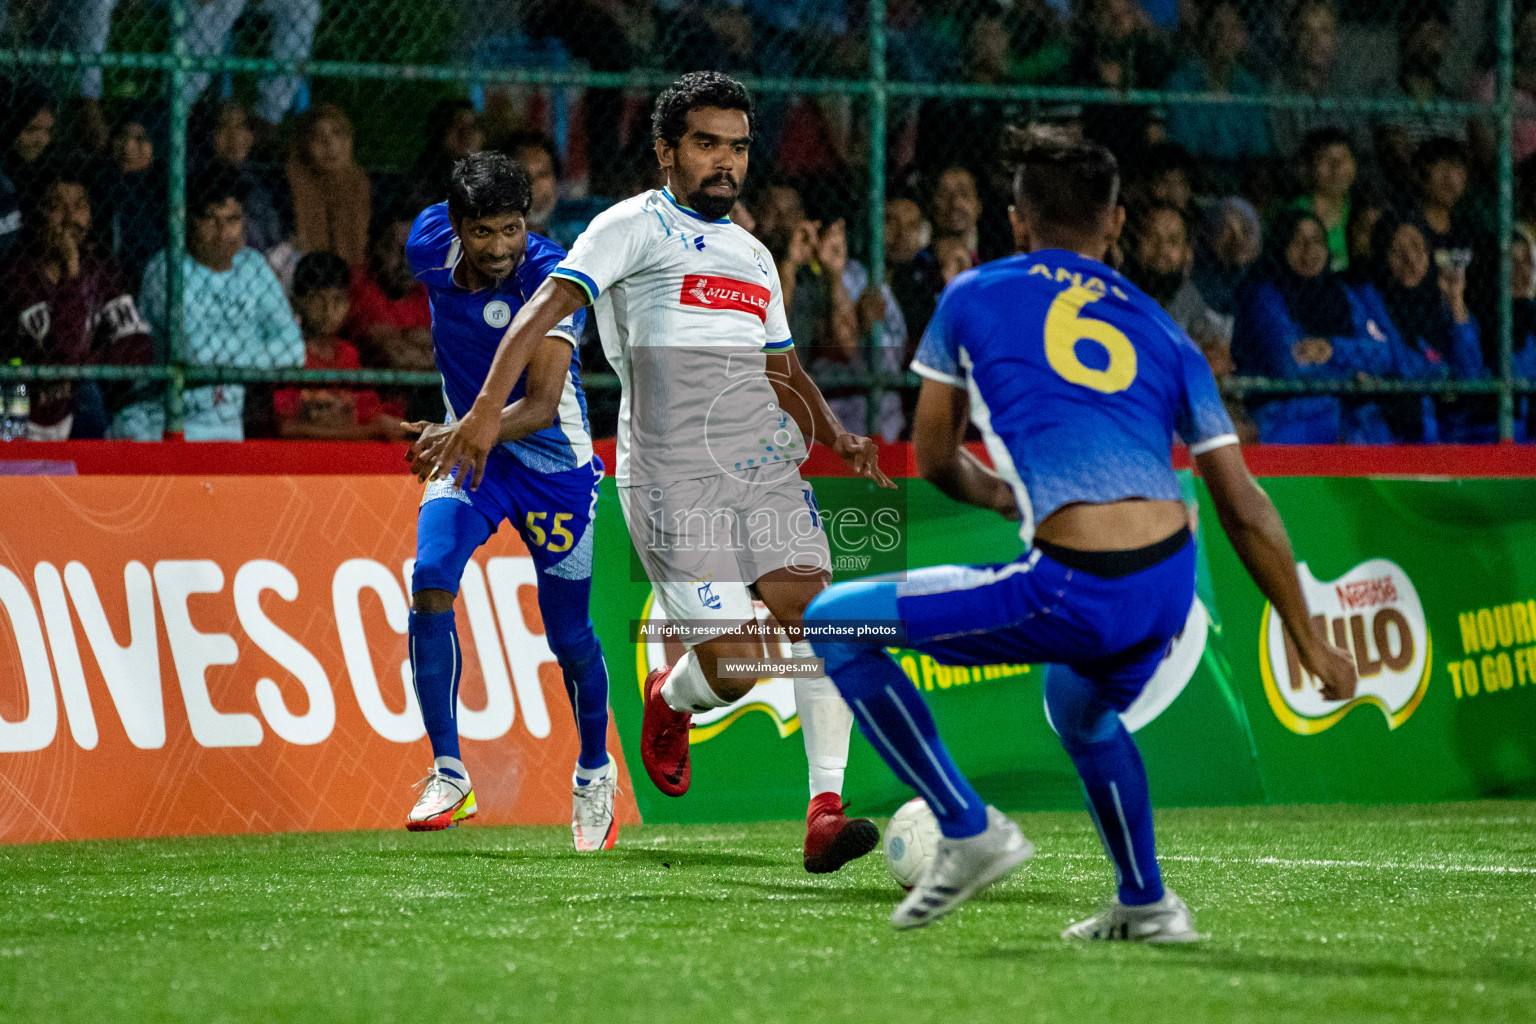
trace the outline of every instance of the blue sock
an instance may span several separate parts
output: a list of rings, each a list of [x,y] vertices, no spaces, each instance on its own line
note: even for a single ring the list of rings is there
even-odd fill
[[[1145,769],[1133,739],[1120,720],[1118,712],[1100,699],[1092,683],[1066,666],[1051,665],[1046,676],[1045,695],[1051,719],[1082,780],[1089,809],[1117,875],[1119,901],[1126,905],[1145,905],[1161,899],[1164,894],[1155,848],[1152,811]]]
[[[417,698],[435,758],[444,757],[461,758],[456,718],[457,697],[462,665],[453,610],[437,614],[421,614],[412,610],[409,615],[408,626],[411,665]]]
[[[585,769],[598,769],[607,764],[606,737],[609,719],[608,704],[608,675],[601,648],[594,635],[586,652],[580,655],[559,657],[566,688],[575,716],[580,742],[578,765]]]
[[[602,768],[609,760],[606,745],[609,715],[608,706],[609,678],[600,644],[596,637],[588,609],[591,578],[572,580],[543,573],[539,577],[538,597],[548,643],[560,664],[567,693],[571,703],[580,739],[579,767],[590,770]]]
[[[945,837],[963,838],[980,834],[987,826],[986,806],[954,763],[940,739],[927,706],[907,676],[879,646],[812,639],[813,650],[824,659],[827,672],[854,713],[864,735],[897,776],[919,793],[934,812]],[[849,583],[831,587],[814,600],[804,616],[807,624],[836,620],[896,619],[893,583]]]

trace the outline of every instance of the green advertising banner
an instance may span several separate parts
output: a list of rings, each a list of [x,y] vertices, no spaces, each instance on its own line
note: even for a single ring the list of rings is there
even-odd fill
[[[1272,612],[1244,575],[1235,553],[1216,529],[1203,537],[1226,626],[1223,637],[1242,699],[1249,710],[1266,799],[1275,802],[1364,801],[1425,801],[1532,792],[1536,772],[1536,481],[1519,479],[1288,478],[1264,480],[1291,533],[1311,609],[1335,642],[1353,653],[1360,679],[1356,700],[1343,706],[1321,702],[1314,682],[1298,668]],[[1202,493],[1202,521],[1215,523],[1214,510]]]
[[[1324,703],[1220,530],[1201,527],[1199,592],[1187,628],[1141,700],[1125,714],[1149,768],[1154,799],[1160,806],[1345,801],[1428,801],[1536,791],[1536,481],[1297,477],[1264,480],[1291,531],[1311,607],[1335,642],[1354,654],[1361,680],[1357,698],[1346,705]],[[954,669],[906,650],[897,659],[928,700],[957,760],[987,799],[1012,810],[1076,808],[1081,800],[1077,779],[1043,712],[1041,667],[1020,664]],[[638,805],[648,821],[717,821],[794,818],[805,812],[807,772],[790,681],[770,679],[737,704],[695,719],[692,790],[680,800],[663,797],[636,771]],[[878,494],[864,481],[825,477],[814,482],[824,519],[882,505],[901,510],[902,565],[1007,562],[1020,550],[1015,527],[986,512],[955,504],[921,480],[902,480],[900,492]],[[650,587],[628,558],[598,557],[593,613],[614,673],[612,703],[629,762],[638,763],[642,680],[651,669],[675,660],[681,648],[631,643],[631,622],[650,616]],[[859,736],[854,737],[845,795],[859,813],[888,813],[911,795]],[[830,530],[839,580],[891,569],[892,551],[872,561],[847,550],[857,536]],[[605,485],[598,520],[600,552],[630,549],[612,482]],[[1186,493],[1206,525],[1217,521],[1204,489],[1185,473]]]

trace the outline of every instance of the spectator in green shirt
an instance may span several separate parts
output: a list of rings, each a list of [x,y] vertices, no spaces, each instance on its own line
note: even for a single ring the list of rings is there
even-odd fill
[[[1303,140],[1298,159],[1304,191],[1290,206],[1314,215],[1326,228],[1331,271],[1342,272],[1349,266],[1348,225],[1350,216],[1352,192],[1357,173],[1357,162],[1349,136],[1340,128],[1326,127],[1312,132]]]

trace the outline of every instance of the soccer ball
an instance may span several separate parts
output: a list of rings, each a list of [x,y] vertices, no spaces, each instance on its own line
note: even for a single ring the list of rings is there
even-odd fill
[[[887,866],[895,880],[905,889],[910,890],[922,876],[934,858],[941,835],[937,819],[924,799],[916,798],[903,805],[892,817],[885,831],[884,848]]]

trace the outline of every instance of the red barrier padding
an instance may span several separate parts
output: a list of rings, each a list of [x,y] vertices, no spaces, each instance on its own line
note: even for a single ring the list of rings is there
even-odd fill
[[[210,442],[175,442],[145,443],[125,441],[12,442],[0,445],[0,461],[70,463],[80,475],[393,475],[407,473],[404,443],[366,442],[304,442],[263,440],[238,443]],[[1350,447],[1346,446],[1257,446],[1244,448],[1245,459],[1256,476],[1312,476],[1335,477],[1380,476],[1536,477],[1536,445]],[[911,444],[881,444],[880,466],[892,478],[917,476]],[[849,476],[850,472],[836,455],[821,445],[814,447],[802,471],[807,476]],[[611,477],[615,462],[615,440],[598,440],[594,446]],[[1172,457],[1177,468],[1190,468],[1187,450],[1178,447]],[[980,443],[967,446],[984,461],[988,461]]]

